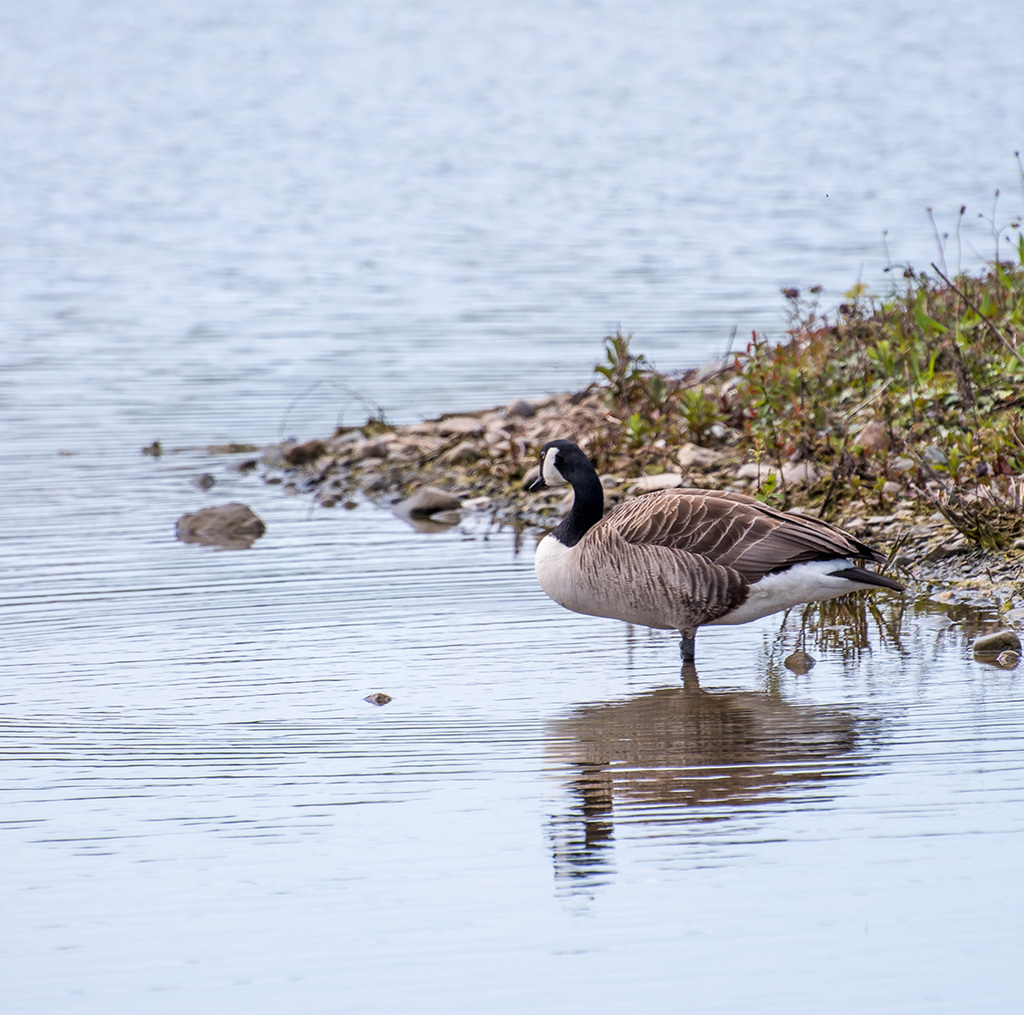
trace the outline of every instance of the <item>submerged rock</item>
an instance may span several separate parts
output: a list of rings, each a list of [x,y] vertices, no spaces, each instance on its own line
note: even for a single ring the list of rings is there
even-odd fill
[[[973,644],[974,655],[995,655],[1007,651],[1019,654],[1021,650],[1021,641],[1014,631],[1005,630],[980,637]]]
[[[232,503],[204,508],[194,513],[187,513],[179,518],[176,525],[176,536],[182,542],[213,546],[228,549],[250,548],[255,541],[265,533],[266,527],[262,520],[246,505],[232,501]]]

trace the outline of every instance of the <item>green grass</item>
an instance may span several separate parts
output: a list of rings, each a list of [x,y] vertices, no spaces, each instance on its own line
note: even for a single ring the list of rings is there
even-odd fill
[[[884,300],[871,299],[858,284],[829,318],[818,310],[820,291],[783,290],[790,309],[790,328],[781,342],[756,334],[719,375],[703,382],[661,374],[631,347],[631,337],[620,333],[605,339],[605,359],[596,367],[608,421],[590,448],[601,466],[614,467],[625,455],[647,468],[666,467],[679,443],[690,441],[779,467],[803,460],[813,461],[823,476],[813,489],[799,494],[780,484],[762,494],[788,506],[797,496],[830,518],[851,501],[882,500],[898,486],[904,499],[916,500],[924,510],[940,510],[963,535],[986,548],[1005,548],[1024,533],[1024,235],[1017,244],[1017,263],[996,262],[980,273],[951,275],[935,264],[925,273],[906,268],[899,288]]]

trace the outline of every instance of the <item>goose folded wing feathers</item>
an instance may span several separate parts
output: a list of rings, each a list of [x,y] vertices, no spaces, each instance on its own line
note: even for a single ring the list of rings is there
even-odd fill
[[[738,572],[748,582],[756,582],[767,574],[810,561],[843,559],[851,557],[880,562],[884,560],[881,554],[826,522],[811,517],[788,515],[743,495],[714,491],[664,491],[643,496],[627,502],[600,523],[613,526],[619,536],[628,543],[654,545],[699,556]]]

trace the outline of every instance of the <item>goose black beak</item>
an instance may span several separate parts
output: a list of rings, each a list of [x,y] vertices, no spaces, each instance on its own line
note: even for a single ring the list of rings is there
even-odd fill
[[[532,493],[538,492],[547,488],[547,485],[541,474],[534,482],[527,487],[527,492]]]

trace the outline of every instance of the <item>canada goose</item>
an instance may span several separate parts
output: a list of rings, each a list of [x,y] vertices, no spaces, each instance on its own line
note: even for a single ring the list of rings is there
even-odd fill
[[[827,599],[860,589],[881,588],[903,591],[901,583],[853,564],[849,558],[884,563],[885,556],[834,526],[815,518],[783,513],[743,494],[700,489],[668,489],[626,501],[603,518],[604,494],[595,468],[577,445],[567,440],[552,440],[542,447],[539,478],[529,487],[530,492],[569,483],[575,498],[566,518],[538,544],[534,568],[544,592],[560,605],[579,613],[617,619],[654,628],[679,630],[683,662],[693,663],[696,628],[704,625],[745,623],[806,602]]]

